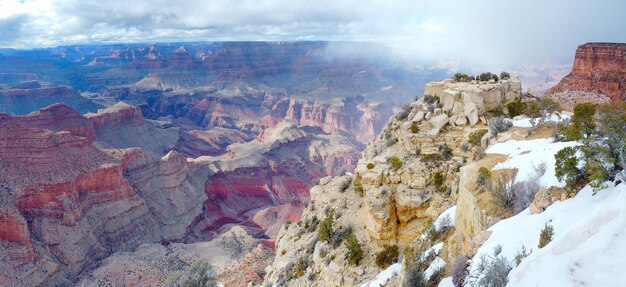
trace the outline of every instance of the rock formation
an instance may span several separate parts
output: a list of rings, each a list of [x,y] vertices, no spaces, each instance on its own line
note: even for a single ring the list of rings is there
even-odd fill
[[[463,189],[468,180],[475,177],[464,173],[463,166],[472,161],[481,147],[471,148],[466,143],[469,133],[487,128],[487,119],[503,106],[521,96],[521,83],[515,77],[495,83],[474,82],[460,83],[449,80],[427,84],[425,92],[440,98],[430,104],[421,99],[412,103],[394,117],[379,137],[369,143],[363,152],[353,176],[349,175],[323,179],[311,189],[311,201],[298,222],[284,225],[278,234],[276,242],[276,257],[271,269],[265,279],[266,283],[290,286],[348,286],[359,285],[379,272],[374,263],[374,257],[385,245],[398,245],[401,250],[425,239],[427,231],[432,228],[433,222],[442,212],[454,205],[465,206],[462,215],[457,214],[456,219],[469,228],[478,228],[470,234],[484,230],[493,214],[482,215],[484,206],[478,204],[475,193]],[[360,266],[351,266],[345,258],[346,248],[340,239],[334,238],[346,233],[350,230],[360,243],[364,253]],[[332,241],[326,242],[318,238],[317,225],[330,214],[334,216]],[[449,235],[452,242],[448,256],[452,258],[455,247],[473,239],[454,239],[452,230]],[[466,223],[476,212],[478,223]]]
[[[547,92],[550,97],[558,98],[564,107],[572,108],[576,104],[582,102],[602,102],[626,100],[626,44],[612,43],[588,43],[581,45],[577,48],[572,71],[555,86]]]

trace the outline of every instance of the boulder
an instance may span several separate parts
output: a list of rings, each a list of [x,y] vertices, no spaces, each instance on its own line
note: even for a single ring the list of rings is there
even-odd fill
[[[503,95],[502,91],[498,88],[494,88],[487,90],[482,93],[483,103],[484,101],[484,107],[485,111],[491,111],[497,109],[498,107],[503,105]]]
[[[419,122],[423,120],[425,115],[424,116],[424,112],[420,110],[420,112],[419,110],[413,118],[412,121],[415,122]]]
[[[429,122],[432,128],[438,130],[445,126],[448,122],[448,116],[445,114],[441,114],[432,118]]]
[[[463,111],[463,104],[459,102],[454,102],[451,112],[452,114],[457,115],[461,114]]]
[[[433,113],[430,112],[426,113],[425,118],[426,120],[430,120],[432,116],[432,114]]]
[[[437,108],[435,109],[434,110],[434,116],[438,116],[442,114],[442,110],[441,108]]]
[[[403,123],[401,127],[402,127],[403,130],[411,130],[411,128],[413,123],[414,122],[411,121]]]
[[[464,114],[468,119],[471,126],[474,126],[478,121],[479,120],[478,109],[477,105],[473,102],[466,102],[464,108]]]
[[[484,135],[481,139],[481,147],[484,148],[488,147],[490,140],[493,136],[494,135],[490,133],[492,132],[488,132],[488,133]]]
[[[548,187],[550,188],[545,188],[538,191],[529,207],[531,214],[537,214],[542,212],[549,206],[553,203],[560,200],[565,200],[567,197],[567,192],[563,188],[553,187]]]
[[[463,115],[458,115],[460,116],[457,116],[454,123],[458,126],[465,126],[468,122],[467,117]]]
[[[431,129],[431,130],[427,132],[427,137],[432,139],[437,138],[440,131],[439,129]]]
[[[480,116],[482,117],[479,117],[481,123],[485,125],[489,124],[488,123],[485,117],[484,116]]]
[[[440,96],[440,101],[443,106],[443,110],[445,111],[449,111],[453,109],[453,107],[454,103],[460,100],[461,95],[460,91],[456,90],[448,89],[443,92],[443,94],[441,98]]]

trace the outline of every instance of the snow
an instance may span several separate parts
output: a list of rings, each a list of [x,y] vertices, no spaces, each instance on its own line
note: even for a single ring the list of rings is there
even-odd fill
[[[428,268],[424,271],[424,278],[428,280],[433,274],[436,271],[440,269],[445,267],[447,262],[440,257],[436,257],[431,263]]]
[[[434,228],[438,231],[443,227],[446,227],[441,225],[444,224],[444,222],[449,220],[449,223],[447,227],[454,226],[455,225],[456,205],[451,207],[446,210],[437,218],[433,224]],[[448,219],[445,218],[447,217]]]
[[[441,280],[438,286],[439,287],[454,287],[454,286],[451,275],[450,277],[446,277]]]
[[[400,272],[402,265],[401,263],[395,263],[390,266],[377,275],[377,277],[373,280],[365,283],[360,286],[362,287],[374,287],[385,286],[389,280]]]
[[[626,199],[626,185],[621,184],[613,188],[613,183],[608,183],[611,187],[598,191],[594,197],[591,186],[584,187],[574,198],[553,203],[543,213],[531,215],[527,209],[517,215],[499,222],[487,229],[492,232],[490,237],[480,248],[472,260],[469,274],[477,274],[478,263],[482,254],[491,255],[495,246],[502,245],[501,255],[506,257],[514,267],[509,276],[509,286],[623,286],[624,278],[622,269],[626,262]],[[554,227],[553,240],[542,249],[538,249],[539,233],[547,222]],[[514,257],[523,246],[532,253],[515,268]],[[468,281],[466,286],[471,286]]]
[[[537,166],[543,162],[546,164],[546,173],[540,179],[540,185],[543,187],[555,186],[560,187],[564,187],[566,183],[558,181],[555,175],[555,160],[554,156],[557,152],[566,147],[570,147],[580,145],[576,142],[553,142],[553,139],[549,138],[547,139],[540,139],[520,141],[515,140],[511,140],[493,145],[486,150],[487,153],[508,155],[508,159],[496,165],[493,169],[510,169],[514,168],[518,170],[517,177],[517,181],[525,181],[531,179],[534,173],[534,166]]]
[[[441,249],[443,248],[444,244],[445,243],[441,242],[434,245],[430,248],[424,251],[423,255],[427,257],[428,256],[432,253],[433,253],[436,255],[438,255]]]
[[[518,119],[517,118],[512,121],[513,126],[516,127],[520,127],[527,128],[532,127],[531,120],[532,119],[527,117],[523,117]],[[568,114],[553,114],[548,118],[547,118],[545,122],[548,123],[558,123],[566,120],[572,117]],[[538,118],[533,120],[538,121]]]

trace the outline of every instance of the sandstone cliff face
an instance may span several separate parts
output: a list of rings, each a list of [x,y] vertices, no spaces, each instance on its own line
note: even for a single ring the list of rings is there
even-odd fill
[[[571,73],[564,78],[554,87],[549,90],[547,94],[552,97],[563,100],[567,107],[572,107],[577,103],[586,101],[597,102],[617,101],[626,99],[626,44],[610,43],[587,43],[577,48],[573,67]]]

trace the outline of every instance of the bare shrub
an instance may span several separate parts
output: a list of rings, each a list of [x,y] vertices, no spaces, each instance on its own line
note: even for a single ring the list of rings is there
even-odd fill
[[[492,199],[495,204],[506,210],[512,210],[513,206],[514,195],[513,188],[513,182],[515,182],[515,176],[511,181],[506,175],[500,175],[495,181],[492,190],[491,188]]]
[[[376,254],[375,262],[378,267],[382,269],[386,268],[392,264],[396,262],[397,262],[399,254],[399,250],[397,245],[388,245],[390,246],[385,246],[383,250],[382,250]]]
[[[468,259],[464,256],[458,256],[454,262],[452,269],[452,280],[455,287],[462,287],[468,274]]]
[[[493,256],[490,256],[484,253],[480,258],[477,270],[478,274],[472,274],[472,278],[477,279],[475,283],[479,286],[500,287],[505,287],[508,282],[508,274],[512,269],[511,263],[504,256],[500,255],[502,247],[499,245],[494,248]],[[475,284],[470,285],[474,286]]]
[[[494,135],[508,131],[509,128],[512,127],[512,123],[506,119],[502,117],[495,117],[493,118],[492,118],[489,124],[490,132]]]
[[[516,266],[519,266],[521,264],[522,260],[528,256],[532,253],[532,248],[529,252],[523,244],[521,250],[518,250],[516,256],[515,255],[515,260]]]
[[[215,279],[215,272],[212,266],[208,262],[204,261],[198,261],[182,272],[176,274],[171,278],[165,282],[163,286],[172,287],[197,286],[203,286],[210,287],[217,286]]]

